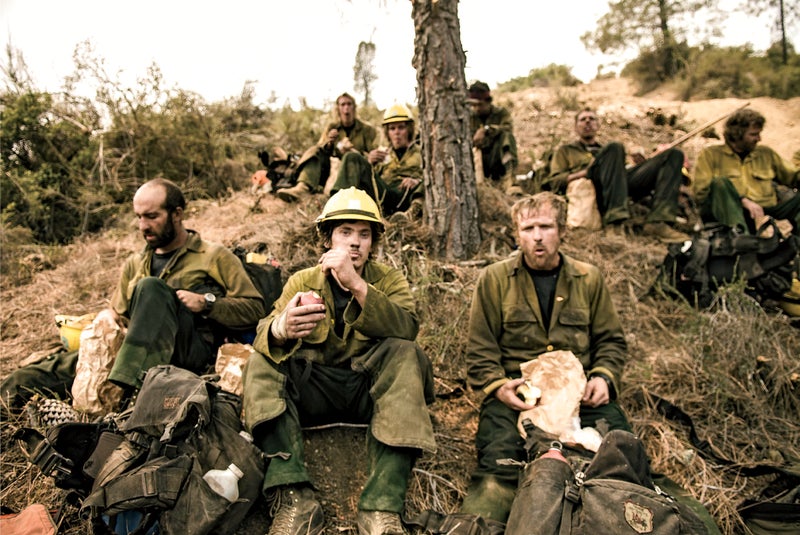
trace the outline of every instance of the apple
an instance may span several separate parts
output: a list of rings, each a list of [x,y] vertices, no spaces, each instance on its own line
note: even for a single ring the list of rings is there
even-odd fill
[[[319,304],[323,304],[323,299],[316,292],[312,291],[308,291],[301,294],[299,303],[301,306]]]

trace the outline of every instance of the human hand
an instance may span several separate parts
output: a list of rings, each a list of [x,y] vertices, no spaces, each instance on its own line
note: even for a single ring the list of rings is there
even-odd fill
[[[409,190],[416,188],[421,182],[421,179],[409,177],[403,177],[400,186],[402,189]]]
[[[334,128],[331,128],[328,132],[328,139],[327,144],[331,145],[335,143],[338,137],[338,129]]]
[[[484,127],[479,127],[476,131],[473,136],[473,146],[480,148],[483,146],[486,135],[486,131]]]
[[[570,183],[576,180],[587,177],[587,173],[588,169],[584,167],[584,169],[578,171],[574,173],[569,174],[567,177],[567,183]]]
[[[764,212],[763,207],[746,197],[741,199],[741,203],[744,209],[748,212],[750,217],[755,221],[758,220],[764,216]]]
[[[643,152],[634,152],[630,154],[631,160],[633,161],[634,165],[638,165],[646,161],[646,158]]]
[[[517,411],[521,411],[533,409],[536,405],[527,403],[520,398],[517,392],[518,388],[525,383],[525,378],[511,379],[497,389],[494,394],[496,398],[512,409]]]
[[[355,150],[353,144],[349,138],[345,137],[344,139],[337,144],[337,149],[343,154],[353,150]]]
[[[319,263],[325,275],[332,274],[342,288],[353,293],[361,285],[366,284],[357,272],[353,262],[353,257],[360,254],[359,249],[342,247],[328,250],[320,256]]]
[[[278,338],[291,339],[300,339],[310,334],[319,322],[325,319],[325,305],[322,303],[303,304],[307,292],[298,292],[288,303],[281,315],[283,318],[275,318],[278,324],[273,332]],[[282,330],[283,332],[274,332]]]
[[[587,383],[584,395],[581,401],[582,404],[592,407],[598,407],[609,403],[610,399],[609,385],[604,378],[597,376],[590,378]]]
[[[379,147],[369,152],[367,158],[370,164],[374,165],[385,160],[389,153],[387,149]]]
[[[183,304],[186,308],[195,313],[199,313],[205,311],[206,303],[204,295],[186,290],[176,290],[177,297]]]

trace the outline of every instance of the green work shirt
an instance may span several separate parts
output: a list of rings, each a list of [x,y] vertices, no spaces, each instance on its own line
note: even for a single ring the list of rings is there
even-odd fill
[[[225,295],[217,299],[208,317],[218,323],[227,327],[247,327],[255,325],[265,314],[262,296],[253,284],[239,259],[224,246],[205,241],[195,231],[189,230],[188,240],[172,257],[159,275],[169,286],[175,289],[191,290],[201,285],[211,283],[222,288]],[[150,275],[153,250],[146,246],[142,252],[130,256],[124,265],[120,279],[111,301],[111,306],[120,316],[128,317],[130,300],[136,285],[140,280]]]
[[[354,148],[360,153],[365,155],[377,147],[377,132],[375,128],[356,118],[351,132],[349,138]],[[347,137],[346,133],[340,122],[330,122],[322,133],[318,142],[318,147],[324,147],[328,142],[328,132],[335,127],[338,131],[338,135],[335,143],[333,157],[341,158],[342,154],[335,146]]]
[[[259,322],[253,348],[277,363],[294,356],[333,366],[348,366],[350,360],[366,354],[380,339],[391,337],[414,340],[418,332],[418,324],[413,297],[408,283],[401,271],[386,265],[369,260],[365,265],[362,276],[369,285],[364,308],[352,297],[343,314],[345,326],[341,339],[334,331],[334,303],[332,290],[321,267],[317,266],[300,271],[289,278],[271,314]],[[324,299],[326,318],[318,323],[312,332],[301,340],[289,340],[282,347],[271,343],[269,334],[271,323],[283,310],[295,294],[311,290],[315,291]]]
[[[421,153],[418,143],[413,143],[406,150],[402,158],[398,159],[394,150],[389,150],[389,162],[380,162],[375,165],[375,175],[381,179],[389,188],[398,188],[403,178],[413,178],[422,180],[422,160]]]
[[[696,163],[692,188],[698,202],[705,201],[713,178],[725,178],[729,179],[741,197],[746,197],[763,207],[771,207],[776,205],[778,201],[773,181],[791,187],[795,187],[800,184],[800,171],[791,163],[783,159],[771,148],[759,145],[742,160],[727,144],[705,147],[699,155]]]
[[[522,253],[513,257],[499,262],[485,268],[478,279],[471,305],[467,352],[468,380],[471,386],[489,395],[512,377],[520,377],[520,365],[546,352],[557,350],[571,350],[582,364],[587,375],[601,373],[611,379],[616,392],[620,391],[619,382],[627,353],[627,347],[622,328],[599,268],[561,254],[562,264],[558,278],[549,330],[544,327],[534,284],[523,263]]]
[[[340,122],[330,122],[322,132],[319,140],[316,145],[312,146],[303,153],[298,161],[297,170],[299,171],[309,159],[323,156],[340,158],[344,155],[337,147],[338,143],[345,139],[346,135],[345,131],[342,127]],[[366,156],[369,152],[377,147],[377,132],[375,128],[356,118],[355,122],[349,138],[355,149],[361,154]],[[328,132],[334,128],[338,129],[338,134],[331,153],[327,154],[325,148],[328,142]]]
[[[483,117],[476,114],[471,114],[471,128],[473,133],[482,127],[489,126],[486,135],[487,140],[491,140],[497,137],[504,131],[509,133],[513,133],[513,121],[510,113],[504,108],[491,105],[487,116]]]
[[[546,180],[549,185],[549,190],[563,194],[566,192],[568,175],[578,171],[589,167],[592,162],[594,157],[590,151],[579,141],[561,145],[554,154],[550,163],[550,173]]]

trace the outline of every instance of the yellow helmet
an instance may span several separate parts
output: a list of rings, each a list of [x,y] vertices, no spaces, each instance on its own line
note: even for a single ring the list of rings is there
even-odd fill
[[[384,227],[379,209],[376,203],[366,192],[355,187],[351,187],[339,191],[329,198],[316,222],[317,226],[327,221],[346,220],[359,220],[377,224],[381,232]]]
[[[394,104],[385,111],[382,125],[387,125],[392,123],[414,121],[412,114],[408,107],[402,104]]]

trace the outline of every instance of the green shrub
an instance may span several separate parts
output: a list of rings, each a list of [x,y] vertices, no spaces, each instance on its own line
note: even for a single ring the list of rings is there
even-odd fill
[[[523,90],[532,87],[574,87],[582,82],[572,74],[572,68],[565,65],[560,65],[552,63],[545,67],[532,69],[527,76],[517,77],[497,85],[499,90],[510,92]]]

